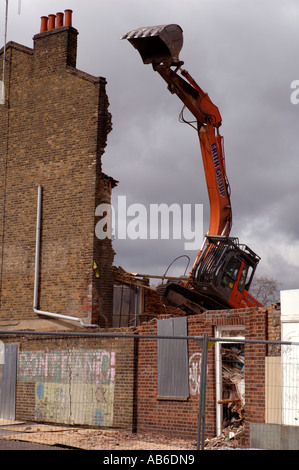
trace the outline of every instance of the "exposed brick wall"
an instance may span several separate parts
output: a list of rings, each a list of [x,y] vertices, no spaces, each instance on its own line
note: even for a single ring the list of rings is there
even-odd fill
[[[157,290],[151,289],[144,289],[144,309],[142,321],[149,321],[156,317],[168,315],[179,316],[186,316],[185,312],[179,308],[173,306],[167,305],[161,300],[161,294]]]
[[[275,304],[267,307],[267,331],[268,337],[266,338],[270,341],[281,341],[281,315],[280,304]],[[268,344],[268,351],[267,356],[280,356],[281,352],[281,347],[277,344]]]
[[[71,315],[108,326],[112,308],[112,287],[113,279],[111,271],[114,255],[111,240],[98,241],[95,236],[95,209],[97,205],[110,199],[111,189],[115,182],[102,172],[101,158],[106,146],[107,136],[111,129],[111,117],[108,109],[109,103],[105,88],[106,82],[105,78],[92,76],[76,69],[77,39],[77,30],[70,25],[35,35],[33,49],[12,42],[8,43],[5,82],[6,88],[6,105],[0,105],[1,134],[0,139],[0,273],[1,277],[0,320],[36,318],[32,308],[33,299],[37,194],[38,185],[43,185],[40,280],[40,309],[52,312]],[[95,280],[92,263],[96,259],[101,271],[101,278]]]
[[[18,348],[18,358],[16,392],[16,419],[32,422],[50,422],[58,424],[99,425],[106,424],[114,428],[134,429],[135,391],[135,340],[130,338],[80,337],[67,337],[63,334],[51,336],[25,334],[24,336],[16,335],[7,336],[3,342],[16,344]],[[89,419],[84,422],[86,412],[90,407]],[[96,411],[101,415],[101,422],[96,421],[97,416]],[[79,392],[86,387],[83,396]],[[56,415],[55,408],[61,408]],[[101,362],[101,352],[105,355]],[[131,331],[126,329],[126,333]]]
[[[138,401],[137,420],[138,429],[143,432],[150,431],[162,432],[192,439],[196,439],[199,395],[190,395],[187,401],[167,400],[157,400],[157,363],[158,359],[157,342],[151,339],[139,340],[138,357],[138,384],[137,397]],[[221,325],[236,326],[241,325],[245,327],[244,334],[246,339],[264,340],[266,336],[266,312],[263,308],[255,312],[252,308],[226,311],[212,311],[202,314],[187,317],[188,331],[188,336],[201,336],[206,333],[210,338],[215,336],[215,327]],[[249,422],[254,421],[264,422],[265,413],[264,362],[266,350],[264,345],[247,343],[245,347],[245,378],[246,428],[245,445],[249,443]],[[208,353],[208,365],[206,407],[206,420],[205,425],[206,437],[214,437],[216,433],[216,408],[215,353],[214,348],[209,348]],[[157,335],[157,322],[153,320],[152,322],[142,324],[138,329],[140,335]],[[188,352],[189,358],[195,352],[200,352],[199,348],[194,340],[189,340],[188,345]]]
[[[267,354],[267,349],[266,344],[260,343],[245,343],[245,418],[246,420],[245,435],[246,442],[249,446],[249,422],[257,422],[261,423],[265,422],[265,358]],[[267,339],[267,313],[266,309],[260,309],[249,314],[245,319],[246,340],[263,341]]]

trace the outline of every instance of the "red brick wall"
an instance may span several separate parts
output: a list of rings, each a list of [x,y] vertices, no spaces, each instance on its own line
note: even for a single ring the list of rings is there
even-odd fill
[[[105,312],[104,326],[108,326],[112,308],[111,292],[113,279],[111,270],[114,254],[110,240],[104,240],[102,244],[95,238],[95,207],[110,198],[111,180],[103,174],[101,158],[106,146],[107,135],[111,129],[111,117],[108,109],[109,103],[105,88],[106,80],[101,77],[95,77],[76,69],[77,39],[77,30],[70,25],[35,35],[33,49],[12,42],[8,43],[5,83],[6,87],[6,104],[0,106],[1,137],[0,144],[0,320],[36,319],[32,308],[33,300],[37,191],[38,185],[43,185],[43,197],[40,276],[40,309],[82,318],[99,324]],[[93,270],[94,258],[101,269],[101,278],[95,278]]]
[[[265,357],[267,354],[267,348],[265,343],[245,343],[245,413],[246,425],[245,429],[246,433],[246,442],[249,446],[249,422],[257,422],[261,423],[265,422]],[[251,312],[245,319],[246,330],[246,340],[263,341],[267,339],[267,312],[264,308],[259,310]]]
[[[187,401],[167,400],[157,400],[157,393],[157,341],[152,339],[140,339],[139,343],[138,354],[137,426],[139,431],[149,431],[162,432],[185,438],[196,439],[197,433],[199,395],[190,395]],[[221,325],[245,325],[245,339],[264,340],[266,333],[266,314],[264,310],[253,311],[248,309],[233,311],[217,311],[188,317],[188,336],[201,336],[206,333],[210,338],[215,336],[215,327]],[[247,343],[245,348],[246,416],[246,439],[245,444],[249,442],[248,428],[250,421],[264,422],[265,409],[264,404],[264,358],[266,354],[264,345],[251,344]],[[206,420],[205,425],[206,437],[216,437],[216,394],[215,371],[215,350],[211,347],[208,351],[208,365],[206,407]],[[157,322],[152,322],[148,324],[142,324],[138,329],[140,335],[157,335]],[[195,340],[188,340],[188,353],[189,357],[200,350]]]

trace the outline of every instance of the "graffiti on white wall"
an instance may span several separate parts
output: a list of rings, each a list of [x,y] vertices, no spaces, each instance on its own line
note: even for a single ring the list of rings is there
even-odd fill
[[[299,426],[299,347],[295,345],[283,345],[282,348],[282,417],[283,423],[281,424],[292,426]],[[299,323],[288,323],[284,322],[282,326],[283,341],[287,341],[293,343],[299,342]]]
[[[192,354],[189,359],[189,387],[190,395],[199,395],[200,385],[201,361],[201,353],[196,353]]]
[[[37,420],[69,424],[84,424],[110,426],[113,421],[114,386],[115,380],[115,352],[103,350],[74,350],[65,351],[24,351],[19,354],[18,375],[18,381],[35,382],[35,416]]]

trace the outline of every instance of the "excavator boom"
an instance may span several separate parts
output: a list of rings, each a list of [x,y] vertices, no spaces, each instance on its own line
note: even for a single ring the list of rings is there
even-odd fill
[[[171,93],[176,94],[183,104],[195,117],[203,162],[210,205],[210,218],[209,229],[203,247],[198,251],[189,277],[184,286],[172,285],[168,287],[168,299],[178,305],[178,299],[185,298],[189,299],[186,303],[209,308],[213,305],[217,308],[236,308],[260,305],[248,292],[259,258],[247,246],[245,250],[240,249],[239,243],[229,237],[232,223],[232,215],[230,197],[230,188],[226,174],[223,138],[218,130],[223,122],[218,108],[196,82],[188,71],[182,69],[183,63],[179,57],[183,42],[183,33],[181,27],[175,24],[165,25],[138,28],[124,35],[122,39],[127,39],[139,52],[144,64],[152,64],[153,68],[165,80]],[[226,274],[232,270],[234,275],[226,286]]]
[[[183,43],[182,29],[176,24],[138,28],[124,35],[122,39],[127,39],[139,52],[145,64],[152,64],[154,68],[166,82],[171,93],[176,94],[197,120],[197,127],[206,179],[210,205],[210,222],[208,234],[228,236],[230,232],[232,221],[229,184],[226,175],[223,139],[218,130],[222,123],[221,115],[217,107],[186,70],[180,70],[183,63],[178,57]],[[184,78],[177,74],[179,70]],[[171,70],[173,65],[176,70]]]

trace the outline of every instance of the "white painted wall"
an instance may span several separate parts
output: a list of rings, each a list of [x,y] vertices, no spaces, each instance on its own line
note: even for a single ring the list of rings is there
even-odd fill
[[[286,425],[299,426],[299,289],[281,291],[281,337],[282,341],[290,341],[298,344],[282,346],[282,424]]]

